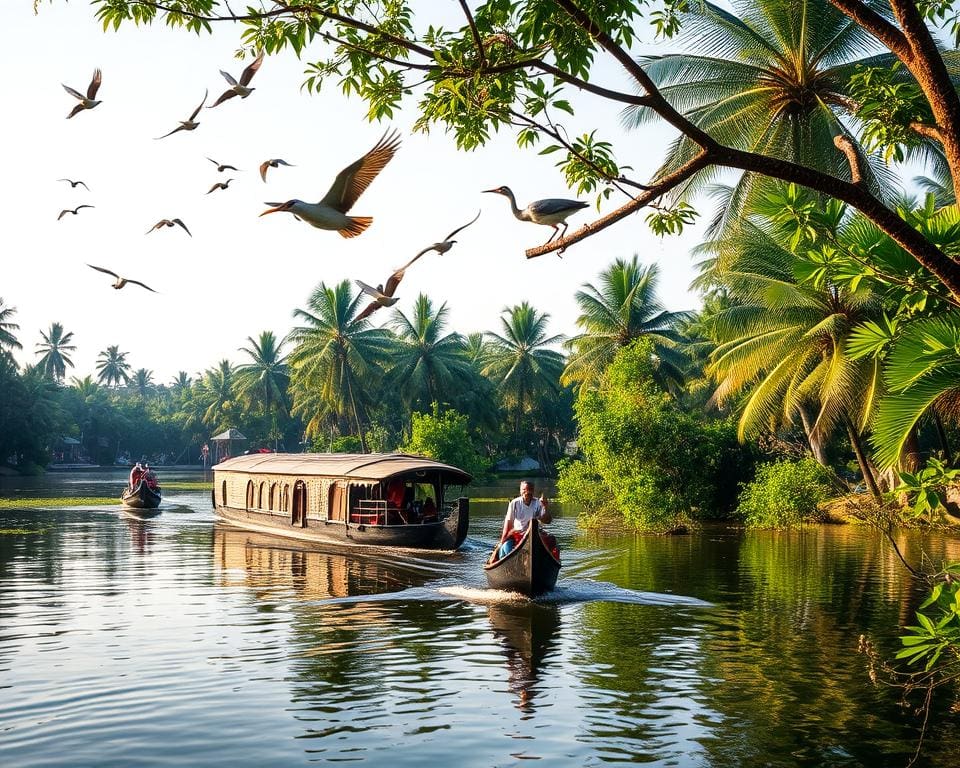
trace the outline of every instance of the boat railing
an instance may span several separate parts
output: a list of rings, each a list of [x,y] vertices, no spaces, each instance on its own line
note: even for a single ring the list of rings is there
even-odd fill
[[[350,518],[350,522],[355,524],[376,525],[382,525],[386,519],[387,505],[386,500],[370,499],[359,499],[351,511]]]

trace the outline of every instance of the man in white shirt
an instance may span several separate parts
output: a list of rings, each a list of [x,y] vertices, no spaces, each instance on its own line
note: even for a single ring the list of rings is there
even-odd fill
[[[548,504],[546,499],[542,497],[539,499],[534,497],[534,482],[525,480],[520,483],[520,495],[508,504],[500,541],[501,545],[513,530],[524,531],[531,520],[535,518],[544,523],[550,523],[552,518],[547,508]]]

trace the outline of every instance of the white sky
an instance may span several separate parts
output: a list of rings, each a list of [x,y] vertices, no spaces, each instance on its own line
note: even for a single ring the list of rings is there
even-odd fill
[[[307,50],[300,62],[290,50],[267,58],[251,84],[258,89],[246,100],[235,98],[198,116],[200,128],[155,141],[189,115],[209,88],[209,104],[226,88],[220,68],[238,77],[248,60],[236,60],[240,28],[222,24],[212,37],[156,26],[103,33],[88,3],[55,1],[33,16],[31,0],[6,1],[0,11],[5,40],[0,59],[5,76],[5,179],[0,188],[0,259],[3,266],[0,295],[17,313],[20,363],[33,362],[40,333],[57,320],[74,333],[73,376],[95,375],[96,357],[109,345],[118,344],[134,368],[152,369],[156,382],[168,383],[179,369],[193,375],[225,358],[242,361],[238,348],[265,329],[282,336],[293,326],[292,314],[321,280],[331,285],[349,277],[376,284],[420,250],[483,210],[481,217],[446,255],[428,254],[409,270],[397,293],[407,314],[419,291],[449,305],[450,331],[500,330],[500,311],[527,298],[551,316],[550,333],[575,334],[575,292],[616,258],[639,254],[642,262],[661,265],[660,296],[670,310],[693,309],[699,301],[687,288],[695,273],[688,252],[701,239],[701,225],[666,240],[651,235],[641,212],[557,256],[526,260],[523,249],[543,242],[552,230],[513,219],[506,200],[480,191],[504,184],[513,187],[520,205],[541,197],[572,197],[552,157],[517,148],[512,130],[472,153],[457,152],[453,139],[437,128],[432,135],[412,134],[413,109],[382,125],[366,123],[362,101],[343,97],[332,81],[320,97],[300,91],[305,62],[322,58],[319,46]],[[281,214],[258,218],[265,201],[320,200],[338,171],[370,149],[389,125],[403,132],[403,146],[350,213],[376,218],[364,235],[349,241]],[[615,143],[620,161],[642,182],[661,161],[671,134],[664,128],[626,134],[619,128],[619,107],[588,96],[575,100],[578,116],[563,121],[572,136],[594,129]],[[64,120],[76,102],[60,83],[85,91],[95,66],[103,69],[100,106]],[[110,277],[87,268],[89,262],[151,285],[159,295],[131,286],[113,291]],[[265,185],[257,174],[260,162],[281,156],[297,167],[270,169]],[[194,237],[175,227],[144,234],[160,219],[182,217]],[[616,70],[596,81],[614,88],[628,87]],[[571,231],[598,215],[592,208],[571,218]],[[60,210],[82,203],[96,206],[56,221]],[[243,169],[219,175],[207,156]],[[234,176],[230,189],[204,195],[214,182]],[[85,180],[91,192],[56,181],[62,177]],[[381,310],[373,320],[386,323],[390,310]]]

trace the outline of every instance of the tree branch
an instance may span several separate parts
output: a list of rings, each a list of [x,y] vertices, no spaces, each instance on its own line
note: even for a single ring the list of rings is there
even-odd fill
[[[832,5],[876,38],[902,60],[911,55],[911,48],[902,31],[885,19],[878,13],[859,0],[828,0]]]
[[[918,121],[911,122],[909,127],[918,134],[936,140],[942,144],[944,139],[943,133],[938,126],[920,122]]]
[[[844,154],[850,167],[852,183],[861,184],[863,177],[862,159],[857,152],[853,141],[845,134],[839,134],[834,137],[833,142],[836,147]]]
[[[486,68],[486,58],[483,43],[476,25],[475,20],[465,0],[459,0],[460,5],[467,20],[478,51],[481,67]]]
[[[549,125],[545,125],[533,119],[514,110],[510,110],[510,114],[520,121],[551,137],[582,162],[593,170],[596,174],[604,179],[632,200],[633,195],[619,185],[623,184],[643,190],[650,190],[651,187],[629,179],[623,176],[615,177],[610,176],[604,169],[578,151],[557,129],[549,118]]]

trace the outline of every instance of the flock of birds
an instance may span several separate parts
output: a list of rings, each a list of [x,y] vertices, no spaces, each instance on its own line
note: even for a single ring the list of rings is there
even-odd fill
[[[372,223],[373,217],[350,215],[350,211],[361,195],[394,156],[402,141],[398,132],[387,130],[371,150],[339,172],[324,197],[314,204],[298,199],[265,203],[268,207],[260,216],[284,212],[318,229],[338,232],[344,239],[360,236]],[[508,198],[513,216],[520,220],[553,227],[553,233],[547,243],[566,233],[568,216],[588,206],[582,201],[556,198],[536,200],[521,210],[510,187],[502,186],[482,192],[498,194]],[[450,232],[445,238],[424,248],[409,261],[390,275],[385,282],[374,287],[360,280],[354,282],[373,299],[356,318],[364,319],[381,307],[393,305],[400,299],[394,295],[408,268],[425,254],[434,251],[441,255],[447,253],[457,241],[453,237],[477,221],[480,211],[473,219]],[[249,85],[264,61],[264,55],[261,51],[236,79],[226,71],[219,71],[229,86],[208,109],[214,108],[234,97],[246,99],[255,89]],[[100,68],[94,71],[85,95],[63,83],[63,88],[78,101],[66,119],[97,107],[102,101],[96,98],[103,80]],[[205,91],[204,97],[186,120],[179,121],[179,126],[156,139],[161,140],[181,131],[194,131],[199,125],[198,116],[206,103],[210,91]],[[154,289],[142,282],[121,276],[106,268],[89,264],[92,269],[115,277],[113,288],[120,289],[131,283],[156,293]],[[147,232],[178,226],[192,237],[190,231],[180,217],[159,220]],[[259,166],[261,179],[266,183],[268,169],[294,165],[281,158],[270,158]],[[219,173],[239,170],[235,166],[209,158]],[[206,194],[226,190],[234,178],[213,184]],[[84,204],[59,212],[58,221],[68,213],[77,215],[81,209],[95,207]],[[90,191],[85,181],[62,178],[75,189],[79,185]]]

